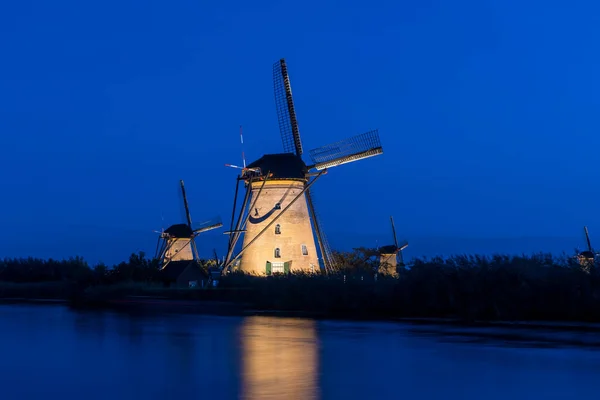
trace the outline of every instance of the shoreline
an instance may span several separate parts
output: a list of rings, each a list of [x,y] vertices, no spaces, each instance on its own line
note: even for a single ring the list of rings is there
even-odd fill
[[[415,327],[426,326],[478,329],[497,328],[508,329],[512,331],[533,330],[544,330],[550,332],[579,332],[600,333],[600,323],[569,321],[509,321],[495,320],[485,321],[481,320],[467,321],[458,318],[428,317],[380,317],[351,316],[346,313],[332,314],[297,311],[274,310],[253,308],[249,305],[233,301],[197,300],[187,300],[173,299],[163,296],[129,296],[122,298],[90,303],[74,303],[68,299],[15,297],[7,298],[0,298],[0,305],[30,304],[35,305],[63,305],[75,310],[103,310],[120,312],[136,311],[146,313],[158,313],[189,314],[253,316],[263,316],[287,318],[306,318],[320,321],[375,322],[408,324]],[[597,341],[600,347],[600,334]]]

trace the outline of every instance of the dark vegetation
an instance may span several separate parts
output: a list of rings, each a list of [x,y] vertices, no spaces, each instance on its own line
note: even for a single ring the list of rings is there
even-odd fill
[[[44,298],[65,299],[76,305],[101,305],[133,295],[155,296],[172,299],[228,301],[242,305],[246,309],[269,311],[296,312],[316,317],[365,318],[456,318],[464,321],[525,320],[600,322],[600,269],[596,266],[584,272],[574,259],[553,257],[549,255],[517,256],[457,256],[445,259],[439,258],[413,260],[408,267],[399,269],[397,276],[375,275],[372,269],[377,266],[362,248],[353,252],[337,254],[341,267],[336,273],[325,275],[292,274],[260,278],[235,272],[223,277],[217,288],[199,289],[166,289],[159,278],[158,264],[141,253],[132,255],[129,260],[110,268],[104,265],[90,266],[81,258],[65,260],[13,259],[0,260],[0,298]]]
[[[146,258],[144,253],[132,254],[127,262],[122,262],[110,268],[103,264],[90,267],[86,261],[79,257],[72,258],[67,260],[45,260],[32,258],[18,259],[6,259],[0,260],[0,298],[18,298],[71,299],[82,295],[88,288],[97,287],[109,287],[125,283],[160,283],[157,262]]]

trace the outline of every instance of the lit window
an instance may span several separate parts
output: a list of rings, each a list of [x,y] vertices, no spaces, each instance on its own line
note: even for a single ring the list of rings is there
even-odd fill
[[[273,262],[272,265],[272,273],[284,273],[285,271],[285,267],[283,262]]]
[[[281,206],[279,202],[275,204],[275,209],[281,209]]]
[[[303,244],[301,246],[302,250],[302,254],[305,256],[309,254],[308,253],[307,246]]]
[[[280,253],[280,249],[279,248],[275,248],[274,252],[274,256],[275,258],[279,258],[281,257]]]
[[[275,234],[280,234],[281,232],[280,226],[278,223],[275,227]]]

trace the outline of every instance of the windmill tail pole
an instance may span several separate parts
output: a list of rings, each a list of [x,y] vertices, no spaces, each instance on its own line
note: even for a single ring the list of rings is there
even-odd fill
[[[240,177],[236,180],[236,183],[234,199],[232,213],[230,227],[230,231],[233,231],[233,229],[235,221],[235,213],[237,204],[237,200],[239,187]],[[231,246],[231,244],[233,236],[231,234],[229,237],[228,250]]]
[[[242,248],[238,254],[230,260],[228,264],[224,267],[224,271],[227,268],[244,253],[246,249],[252,245],[256,240],[290,208],[305,192],[316,182],[319,177],[321,177],[326,170],[322,170],[308,185],[306,185],[302,191],[274,218],[272,219],[270,223],[265,226],[246,246]]]
[[[183,180],[180,180],[180,182],[183,198],[186,215],[188,225],[191,230],[192,226],[191,217],[188,204]]]
[[[257,202],[268,179],[270,175],[270,171],[268,171],[268,172],[264,179],[263,178],[262,184],[256,196],[250,206],[249,210],[240,227],[241,230],[245,229],[246,224],[250,217],[252,211],[256,205]],[[238,237],[240,233],[238,231]]]
[[[250,191],[246,189],[243,202],[241,206],[235,227],[235,231],[231,233],[230,240],[227,253],[226,259],[225,266],[228,266],[238,239],[240,237],[234,233],[239,231],[244,213],[250,196]],[[237,194],[237,187],[236,189],[236,196]],[[226,270],[224,266],[223,271]],[[235,212],[235,208],[232,214]],[[239,184],[239,177],[238,182]]]
[[[165,264],[164,261],[165,257],[168,251],[170,250],[174,243],[174,241],[169,242],[171,243],[166,243],[163,250],[162,249],[162,254],[161,259],[162,257],[163,262],[161,266],[161,270],[165,268],[171,262],[172,258],[172,257],[168,259],[168,260]]]
[[[236,225],[235,232],[232,233],[230,238],[234,237],[230,243],[227,260],[231,257],[234,248],[241,234],[241,230],[243,230],[250,216],[250,212],[254,207],[270,175],[270,170],[264,179],[256,197],[253,201],[246,215],[242,222],[243,213],[249,200],[249,196],[251,191],[251,187],[248,188],[238,221]],[[226,266],[229,266],[229,261],[228,261]],[[225,268],[222,270],[225,271]]]
[[[159,258],[159,250],[161,246],[161,239],[162,239],[159,235],[157,242],[155,252],[155,258]]]

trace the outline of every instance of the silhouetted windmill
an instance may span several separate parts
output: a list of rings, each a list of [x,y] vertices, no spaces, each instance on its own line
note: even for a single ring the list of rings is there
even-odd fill
[[[187,223],[176,224],[171,226],[165,230],[161,231],[158,239],[156,256],[159,260],[160,268],[163,269],[170,263],[176,261],[199,261],[199,258],[195,239],[199,234],[223,226],[219,217],[197,224],[192,229],[192,222],[183,180],[180,180],[180,184],[182,193]]]
[[[398,243],[393,218],[391,215],[390,218],[394,242],[395,244],[383,246],[378,249],[380,260],[379,272],[386,274],[396,274],[398,266],[404,266],[404,263],[402,255],[402,251],[408,246],[408,242],[404,241],[400,246]]]
[[[261,275],[293,271],[319,272],[320,268],[315,242],[315,236],[323,261],[323,266],[328,272],[332,267],[333,261],[317,217],[310,190],[312,186],[329,168],[383,154],[377,130],[372,131],[309,151],[311,162],[308,166],[302,159],[303,151],[286,63],[282,58],[273,67],[274,88],[276,105],[284,152],[277,154],[267,154],[245,167],[237,178],[232,217],[228,250],[224,266],[226,270],[238,260],[240,270]],[[238,192],[240,182],[244,183],[246,190],[241,209],[234,225]],[[233,251],[242,232],[245,236],[241,250],[234,256]]]
[[[587,250],[580,252],[577,256],[579,262],[582,267],[585,271],[589,272],[589,270],[594,264],[596,256],[600,254],[594,251],[592,247],[587,226],[584,226],[584,230],[587,244]]]

